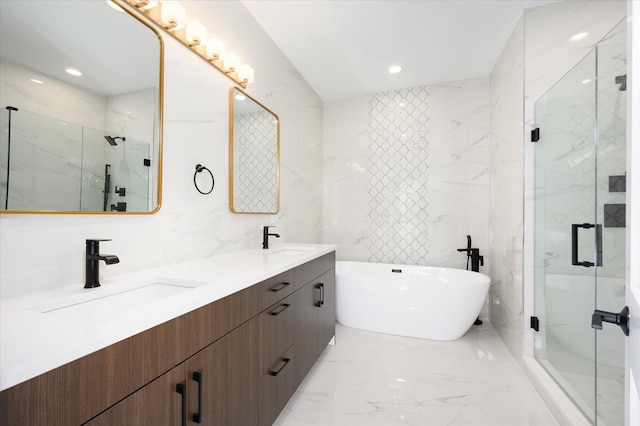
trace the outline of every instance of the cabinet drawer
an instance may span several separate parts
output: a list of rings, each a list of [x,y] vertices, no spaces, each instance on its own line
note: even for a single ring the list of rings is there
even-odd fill
[[[260,312],[292,293],[294,290],[294,271],[293,269],[263,281],[258,284],[260,293]]]
[[[272,425],[295,391],[294,382],[294,362],[293,355],[294,351],[293,346],[270,367],[269,373],[264,375],[259,381],[259,397],[260,426]]]
[[[295,277],[296,289],[298,289],[321,275],[325,272],[335,267],[335,252],[331,252],[329,253],[295,268]]]
[[[294,295],[291,295],[272,306],[260,315],[260,377],[268,373],[273,366],[287,349],[293,344],[295,333],[294,325],[295,318],[294,299]]]

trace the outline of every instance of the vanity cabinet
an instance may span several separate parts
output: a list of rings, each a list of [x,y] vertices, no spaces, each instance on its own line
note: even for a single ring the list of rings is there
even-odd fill
[[[296,365],[295,386],[297,387],[308,373],[324,349],[335,334],[335,269],[331,269],[305,285],[295,293],[296,310],[295,317],[296,331],[295,329],[296,357],[297,361]]]
[[[162,425],[269,425],[273,423],[335,332],[334,270],[335,256],[333,252],[240,291],[10,388],[0,392],[0,425]],[[308,280],[304,286],[300,280]]]
[[[87,426],[136,425],[219,425],[226,424],[249,425],[257,423],[258,414],[257,410],[258,394],[256,373],[257,369],[257,358],[254,351],[244,350],[257,338],[257,322],[254,318],[177,366],[88,422]]]

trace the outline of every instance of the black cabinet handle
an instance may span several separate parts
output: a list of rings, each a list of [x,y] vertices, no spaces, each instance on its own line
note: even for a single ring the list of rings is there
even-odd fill
[[[270,289],[271,292],[277,292],[282,290],[291,284],[287,282],[283,282],[275,286]]]
[[[274,371],[269,371],[269,373],[270,375],[275,377],[276,376],[283,370],[290,361],[290,359],[288,358],[282,358],[280,362],[283,362],[282,366],[278,369]]]
[[[620,313],[614,313],[605,311],[595,310],[592,316],[592,321],[591,326],[595,329],[602,330],[602,321],[606,322],[611,323],[618,325],[626,336],[629,336],[629,310],[627,306],[625,306]]]
[[[274,311],[270,312],[270,315],[276,316],[278,315],[287,309],[290,305],[291,304],[282,304],[280,308]]]
[[[322,306],[324,305],[325,297],[325,288],[323,283],[321,283],[319,284],[320,288],[320,305]]]
[[[182,426],[186,426],[186,386],[184,381],[182,382],[177,384],[176,387],[176,392],[177,392],[182,395],[181,396],[181,422]]]
[[[193,414],[193,422],[197,423],[201,423],[202,417],[202,375],[201,371],[194,371],[193,374],[192,379],[198,383],[198,408],[197,412]]]
[[[322,284],[319,283],[315,285],[315,287],[318,291],[317,301],[315,302],[315,306],[317,307],[321,307],[322,305]]]
[[[594,266],[602,266],[602,226],[586,223],[581,224],[572,224],[571,234],[572,244],[572,265],[577,266],[591,267]],[[578,261],[578,228],[583,228],[587,229],[591,228],[595,228],[596,246],[596,263],[585,261]]]

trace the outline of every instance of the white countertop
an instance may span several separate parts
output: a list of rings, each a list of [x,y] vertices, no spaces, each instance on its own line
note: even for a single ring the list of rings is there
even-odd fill
[[[84,289],[81,281],[75,284],[52,291],[35,293],[0,302],[0,391],[8,388],[196,309],[335,250],[337,246],[309,244],[287,244],[286,247],[305,247],[308,251],[278,253],[284,247],[275,247],[269,250],[255,249],[217,255],[206,258],[101,280],[101,287],[93,289]],[[197,285],[197,287],[122,311],[111,317],[107,316],[97,321],[81,321],[41,312],[44,307],[72,301],[76,304],[133,289],[156,282]]]

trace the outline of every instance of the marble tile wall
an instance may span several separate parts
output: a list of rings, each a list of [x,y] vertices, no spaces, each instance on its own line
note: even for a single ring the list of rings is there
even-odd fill
[[[471,234],[475,246],[484,253],[488,248],[488,118],[489,87],[488,79],[480,78],[355,97],[324,103],[324,243],[338,244],[338,258],[344,260],[403,263],[466,268],[466,257],[455,249],[466,246],[466,235]]]
[[[523,248],[522,195],[522,178],[523,156],[522,140],[523,106],[523,88],[524,20],[521,16],[491,75],[490,163],[490,173],[489,224],[490,228],[489,247],[489,272],[492,279],[489,295],[489,314],[492,324],[516,359],[521,354],[522,346],[523,308],[522,254]]]
[[[0,215],[0,296],[4,299],[29,292],[52,289],[67,285],[82,285],[84,272],[84,239],[94,237],[112,238],[111,242],[104,244],[103,251],[120,256],[120,264],[101,267],[101,281],[105,283],[120,274],[207,256],[220,252],[260,246],[262,225],[272,221],[266,215],[233,215],[228,208],[228,95],[232,82],[170,37],[163,36],[165,43],[163,206],[157,214],[137,216],[67,215]],[[281,212],[272,220],[278,222],[276,230],[286,242],[320,243],[322,236],[322,102],[239,2],[213,2],[183,1],[184,8],[212,29],[226,42],[229,49],[235,51],[256,70],[256,82],[249,87],[249,93],[279,115],[281,122]],[[206,165],[215,174],[216,186],[210,197],[199,194],[192,184],[194,166],[199,163]]]

